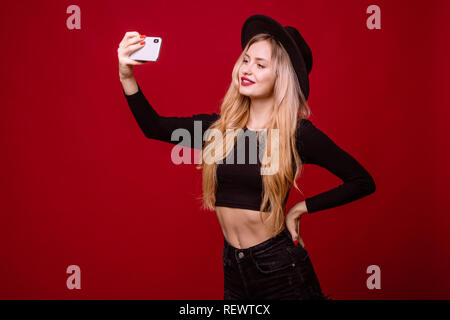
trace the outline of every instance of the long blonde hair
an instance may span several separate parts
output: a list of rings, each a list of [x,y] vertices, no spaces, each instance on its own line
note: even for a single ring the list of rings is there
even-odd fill
[[[236,132],[245,127],[248,121],[251,101],[249,97],[239,93],[239,70],[246,52],[253,43],[266,40],[272,45],[272,61],[276,74],[276,78],[273,92],[275,101],[269,123],[267,141],[270,141],[271,129],[279,129],[279,165],[276,174],[262,175],[262,202],[260,208],[260,217],[262,222],[269,221],[273,237],[283,230],[285,216],[283,204],[286,196],[292,185],[301,192],[295,181],[301,172],[302,164],[300,157],[297,151],[295,138],[299,117],[308,118],[311,112],[302,92],[294,69],[292,65],[288,54],[281,44],[271,35],[263,33],[255,36],[249,41],[234,65],[232,73],[232,81],[222,101],[219,119],[212,124],[208,129],[216,129],[222,133],[224,139],[210,139],[211,135],[207,138],[202,150],[202,161],[206,149],[217,149],[220,143],[224,142],[224,152],[216,159],[224,159],[232,150],[235,142]],[[217,163],[203,161],[195,168],[202,169],[202,209],[215,210],[215,191],[217,187]],[[267,163],[266,151],[262,163]],[[265,221],[263,217],[263,211],[267,215]]]

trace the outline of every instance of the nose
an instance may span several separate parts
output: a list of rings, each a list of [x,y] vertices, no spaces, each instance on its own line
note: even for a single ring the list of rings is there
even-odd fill
[[[242,67],[242,71],[244,75],[248,75],[249,73],[249,69],[248,65],[243,65]]]
[[[245,70],[243,72],[243,76],[247,77],[248,78],[252,77],[251,76],[251,73]]]

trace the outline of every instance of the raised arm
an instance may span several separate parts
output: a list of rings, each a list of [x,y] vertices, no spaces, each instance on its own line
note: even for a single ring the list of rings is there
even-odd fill
[[[311,120],[301,119],[300,127],[297,138],[297,146],[303,162],[309,164],[314,164],[323,167],[341,179],[344,183],[339,186],[309,198],[305,199],[307,212],[310,213],[342,205],[361,198],[374,192],[376,188],[375,183],[371,176],[365,168],[349,154],[338,146],[324,133],[313,125]]]
[[[146,137],[183,146],[197,149],[201,149],[204,144],[203,137],[204,133],[214,121],[220,117],[217,113],[207,114],[197,114],[190,117],[164,117],[159,115],[148,102],[141,89],[134,78],[133,71],[134,66],[142,65],[148,63],[145,61],[137,61],[130,58],[130,54],[143,47],[145,35],[141,35],[136,31],[126,32],[117,50],[118,54],[119,77],[122,85],[122,91],[137,122]],[[184,131],[180,137],[176,133],[173,141],[172,134],[177,129],[184,129],[188,131],[190,135],[189,139],[184,139]]]
[[[197,149],[201,149],[204,144],[203,137],[204,133],[214,121],[220,117],[217,113],[207,114],[195,114],[189,117],[167,117],[159,115],[156,111],[150,104],[146,98],[139,85],[137,85],[138,90],[135,94],[127,95],[123,89],[123,92],[133,115],[142,131],[147,138],[154,139],[174,144],[179,144],[186,147]],[[186,140],[181,139],[172,141],[172,135],[173,131],[180,128],[187,130],[190,134],[190,139]],[[202,144],[195,144],[194,135],[200,135]],[[198,121],[196,127],[194,121]]]

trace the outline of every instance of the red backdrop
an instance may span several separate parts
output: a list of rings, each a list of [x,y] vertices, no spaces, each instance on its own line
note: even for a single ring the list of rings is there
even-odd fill
[[[5,2],[1,9],[2,65],[1,151],[0,297],[6,299],[223,299],[222,253],[223,236],[214,212],[200,210],[201,172],[192,165],[175,165],[170,161],[171,144],[144,138],[127,105],[118,76],[117,48],[126,30],[163,38],[159,61],[134,68],[136,79],[150,102],[162,116],[189,116],[196,113],[219,112],[219,104],[231,80],[231,70],[240,52],[240,29],[246,18],[253,14],[265,14],[299,29],[312,49],[314,61],[310,76],[312,121],[368,169],[378,187],[374,194],[346,205],[315,213],[302,219],[301,232],[324,291],[337,299],[415,299],[446,298],[450,297],[449,256],[449,229],[448,164],[450,160],[447,125],[449,113],[449,1],[260,1],[182,1],[51,1]],[[305,164],[303,175],[297,180],[307,197],[341,184],[339,179],[320,167]],[[374,3],[381,8],[381,30],[368,30],[366,8]],[[73,264],[81,267],[81,290],[68,290],[66,268]],[[67,6],[77,4],[81,10],[81,30],[66,28]],[[377,264],[381,270],[381,290],[368,290],[366,267]],[[292,189],[287,208],[304,199],[300,193]]]

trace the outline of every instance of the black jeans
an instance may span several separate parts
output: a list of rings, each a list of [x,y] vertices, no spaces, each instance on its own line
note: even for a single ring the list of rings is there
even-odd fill
[[[249,248],[239,249],[231,246],[224,237],[223,259],[224,281],[224,300],[253,300],[257,299],[266,300],[332,300],[323,295],[319,282],[314,270],[307,251],[299,243],[296,247],[289,232],[285,226],[284,230],[278,235]]]

